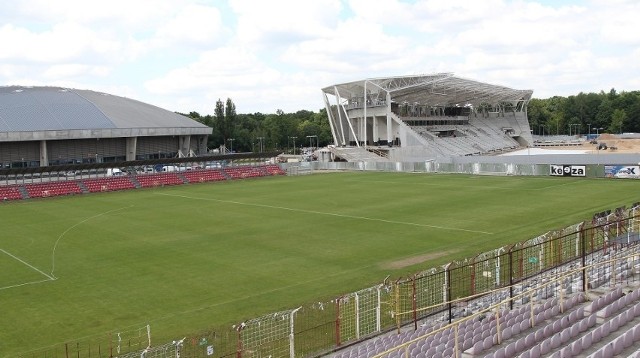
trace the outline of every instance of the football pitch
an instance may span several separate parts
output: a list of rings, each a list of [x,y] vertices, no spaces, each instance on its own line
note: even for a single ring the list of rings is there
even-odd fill
[[[467,175],[348,172],[234,181],[3,203],[0,207],[2,223],[0,241],[0,358],[75,341],[150,325],[154,344],[161,344],[216,325],[230,324],[307,303],[326,300],[379,283],[386,275],[396,278],[523,240],[591,218],[592,213],[638,202],[638,181],[539,177],[496,177]]]

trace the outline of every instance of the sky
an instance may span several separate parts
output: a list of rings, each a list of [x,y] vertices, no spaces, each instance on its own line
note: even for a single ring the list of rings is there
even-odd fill
[[[517,89],[532,89],[534,98],[574,95],[583,92],[640,90],[640,0],[413,0],[108,0],[22,0],[0,2],[0,85],[53,86],[92,90],[127,97],[181,113],[213,114],[216,101],[230,98],[236,106],[236,113],[317,111],[324,107],[321,89],[330,85],[372,78],[451,72],[456,76]]]

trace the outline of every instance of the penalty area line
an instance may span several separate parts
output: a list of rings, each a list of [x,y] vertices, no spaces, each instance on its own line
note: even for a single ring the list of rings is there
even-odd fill
[[[13,288],[22,287],[22,286],[38,284],[48,282],[56,280],[54,279],[46,279],[44,280],[27,282],[19,284],[12,285],[8,286],[0,287],[0,291]]]
[[[305,213],[338,217],[361,220],[373,221],[399,225],[404,225],[421,227],[437,229],[449,231],[456,231],[489,235],[493,235],[493,233],[484,231],[466,229],[442,226],[399,221],[390,220],[360,216],[349,215],[326,212],[292,208],[285,207],[251,203],[245,203],[236,201],[215,199],[213,198],[203,198],[163,193],[155,193],[158,195],[186,198],[195,200],[212,201],[224,203],[273,209],[285,210],[295,212]]]
[[[39,273],[48,278],[48,280],[52,280],[51,281],[55,280],[55,278],[42,271],[36,267],[30,264],[16,256],[8,252],[3,249],[0,249],[0,251],[18,261],[29,267]],[[48,281],[46,280],[42,281],[39,282],[41,282]],[[36,283],[40,283],[38,282],[33,282]],[[27,283],[25,284],[30,284],[28,283]]]

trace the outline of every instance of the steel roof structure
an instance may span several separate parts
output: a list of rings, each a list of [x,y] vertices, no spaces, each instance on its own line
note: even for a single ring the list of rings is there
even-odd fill
[[[380,78],[374,78],[334,85],[321,89],[326,94],[330,94],[342,99],[347,99],[355,97],[364,97],[365,91],[368,98],[377,98],[385,101],[387,93],[395,103],[417,103],[434,107],[448,107],[471,106],[477,108],[483,105],[493,105],[505,103],[516,105],[523,102],[526,104],[531,98],[533,90],[518,90],[503,86],[490,84],[455,76],[451,73],[435,73],[437,74],[416,75]]]

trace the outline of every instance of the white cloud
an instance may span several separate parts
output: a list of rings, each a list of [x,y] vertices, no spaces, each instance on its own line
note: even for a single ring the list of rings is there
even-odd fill
[[[229,31],[223,27],[220,11],[216,8],[199,5],[188,5],[183,8],[175,17],[160,25],[156,33],[158,41],[168,42],[170,44],[183,44],[186,42],[192,45],[217,43],[229,35]]]
[[[640,22],[635,19],[640,10],[640,3],[634,0],[548,1],[524,0],[429,0],[372,2],[368,0],[268,1],[238,0],[113,0],[108,2],[24,0],[0,3],[0,82],[13,84],[58,85],[99,90],[138,99],[173,110],[211,113],[216,99],[232,97],[240,112],[311,109],[323,107],[319,89],[329,85],[363,78],[437,72],[453,72],[457,75],[480,81],[533,90],[535,96],[567,95],[604,89],[633,90],[639,85],[640,41]]]
[[[287,0],[257,1],[249,0],[228,0],[237,16],[236,40],[247,46],[270,47],[306,39],[314,38],[331,29],[338,20],[342,5],[339,0],[323,0],[309,1]]]

